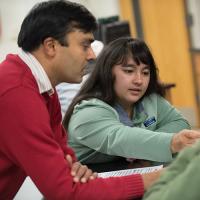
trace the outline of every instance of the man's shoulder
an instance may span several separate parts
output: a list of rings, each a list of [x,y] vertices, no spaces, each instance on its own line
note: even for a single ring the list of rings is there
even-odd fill
[[[36,86],[34,82],[35,82],[34,78],[31,72],[24,62],[16,55],[9,54],[6,58],[0,65],[0,96],[13,89],[22,86],[30,86],[34,87]]]

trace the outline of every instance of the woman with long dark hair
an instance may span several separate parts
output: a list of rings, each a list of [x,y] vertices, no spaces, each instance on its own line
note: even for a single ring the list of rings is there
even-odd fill
[[[164,93],[158,79],[156,66],[152,55],[147,45],[141,40],[128,37],[123,37],[112,42],[107,46],[104,49],[97,59],[95,68],[88,79],[72,102],[67,112],[63,123],[69,134],[69,143],[74,149],[79,160],[84,164],[114,161],[120,157],[142,159],[160,162],[170,162],[173,158],[173,154],[178,152],[183,148],[193,143],[196,139],[196,131],[186,130],[182,129],[191,129],[188,123],[183,117],[169,102],[162,97]],[[193,140],[189,136],[194,135]]]

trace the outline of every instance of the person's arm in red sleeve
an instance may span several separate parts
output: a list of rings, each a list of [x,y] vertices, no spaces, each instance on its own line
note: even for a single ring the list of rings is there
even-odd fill
[[[1,100],[2,110],[0,111],[6,114],[1,116],[1,131],[6,129],[6,133],[2,134],[3,145],[2,147],[9,158],[17,166],[19,166],[19,170],[23,170],[26,175],[30,177],[43,195],[49,200],[58,200],[75,199],[88,200],[92,199],[101,200],[129,199],[142,196],[144,189],[142,177],[141,175],[134,175],[123,177],[115,177],[106,179],[98,178],[83,184],[81,183],[74,183],[71,173],[70,165],[66,162],[65,155],[59,144],[55,140],[55,136],[51,128],[49,114],[42,99],[35,93],[32,90],[21,87],[6,94]]]

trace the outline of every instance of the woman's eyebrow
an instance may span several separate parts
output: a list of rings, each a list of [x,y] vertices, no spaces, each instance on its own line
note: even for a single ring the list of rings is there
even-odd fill
[[[147,65],[146,66],[145,65],[143,69],[148,69],[149,71],[150,67],[151,66]]]
[[[129,67],[130,68],[134,68],[138,66],[139,65],[132,63],[128,63],[130,64],[124,64],[121,66],[128,68]],[[150,70],[150,66],[148,65],[144,65],[146,66],[142,67],[142,70]]]
[[[123,67],[136,67],[137,65],[133,63],[128,63],[130,64],[125,63],[127,64],[123,64]]]

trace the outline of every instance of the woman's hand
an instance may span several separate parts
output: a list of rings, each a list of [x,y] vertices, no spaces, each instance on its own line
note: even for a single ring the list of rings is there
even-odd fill
[[[187,129],[180,131],[181,132],[175,134],[172,139],[171,145],[171,149],[172,153],[176,153],[183,149],[185,147],[187,147],[193,145],[196,141],[200,139],[200,133],[199,131],[191,130],[186,130]]]
[[[67,156],[66,154],[66,159],[70,165],[71,167],[71,174],[74,178],[73,177],[74,182],[78,182],[85,183],[89,180],[93,180],[93,179],[97,178],[98,174],[96,172],[92,172],[91,168],[90,170],[86,165],[83,165],[79,162],[74,162],[73,164],[72,158],[69,154]]]

